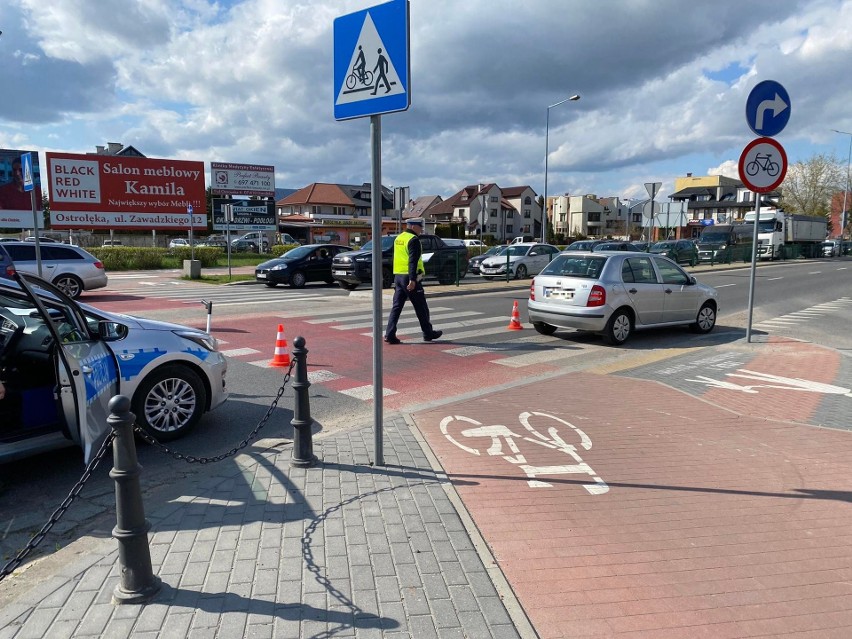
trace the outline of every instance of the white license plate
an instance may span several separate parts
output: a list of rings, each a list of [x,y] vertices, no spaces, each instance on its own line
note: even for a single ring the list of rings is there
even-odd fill
[[[561,299],[573,299],[574,295],[573,291],[558,290],[550,289],[544,289],[544,298]]]
[[[257,272],[256,277],[260,279],[265,279],[267,278],[267,274],[265,273],[258,273]]]
[[[333,270],[333,275],[344,276],[346,275],[346,271],[336,270],[334,272]]]

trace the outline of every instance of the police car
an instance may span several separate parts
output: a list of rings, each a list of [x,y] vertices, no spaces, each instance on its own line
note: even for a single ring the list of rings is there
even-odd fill
[[[108,433],[109,400],[118,393],[130,398],[137,425],[162,442],[180,437],[198,423],[204,413],[222,404],[228,396],[225,381],[227,364],[213,337],[199,329],[102,311],[88,305],[77,303],[55,286],[32,275],[17,273],[0,278],[0,365],[6,393],[0,404],[0,463],[74,443],[82,447],[87,463]]]

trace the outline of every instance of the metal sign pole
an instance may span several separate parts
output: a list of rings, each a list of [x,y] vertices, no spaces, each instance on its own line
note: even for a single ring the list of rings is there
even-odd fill
[[[751,335],[753,312],[753,304],[756,274],[756,264],[758,248],[758,237],[760,213],[760,207],[761,193],[755,193],[756,200],[754,229],[753,233],[752,256],[750,274],[748,304],[748,318],[746,334],[746,342],[751,343]]]
[[[33,225],[35,236],[35,249],[37,265],[38,276],[43,278],[42,269],[41,248],[40,243],[38,220],[37,214],[36,193],[34,189],[30,191],[31,195],[31,203],[33,219]]]
[[[371,115],[370,120],[371,152],[371,183],[372,251],[373,343],[373,392],[374,414],[374,465],[384,466],[383,447],[383,371],[382,348],[383,344],[382,327],[382,278],[382,250],[381,245],[382,237],[381,146],[381,115]]]

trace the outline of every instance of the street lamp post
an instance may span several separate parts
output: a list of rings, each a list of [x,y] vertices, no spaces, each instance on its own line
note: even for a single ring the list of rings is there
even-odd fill
[[[542,229],[541,242],[546,244],[547,238],[547,196],[548,174],[549,137],[549,114],[551,109],[569,101],[576,101],[580,99],[580,94],[575,94],[561,101],[547,107],[546,114],[546,143],[545,156],[544,179],[544,189],[542,219]]]
[[[850,165],[852,165],[852,133],[832,129],[834,132],[850,136],[850,140],[849,153],[847,163],[847,169],[846,184],[844,192],[843,203],[841,214],[841,229],[840,238],[842,240],[846,225],[849,223],[847,209],[847,198],[850,187]]]

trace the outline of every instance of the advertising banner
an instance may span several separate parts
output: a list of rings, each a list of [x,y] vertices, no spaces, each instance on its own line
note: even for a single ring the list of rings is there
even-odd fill
[[[239,195],[267,197],[275,197],[274,166],[243,164],[221,163],[211,162],[211,171],[212,193],[219,195]]]
[[[225,231],[228,227],[223,206],[227,204],[233,205],[233,220],[230,224],[231,232],[258,231],[278,231],[274,200],[225,199],[213,198],[213,229],[219,231]]]
[[[40,229],[44,226],[43,216],[41,212],[43,208],[38,152],[34,151],[5,149],[0,149],[0,229],[33,229],[32,202],[31,193],[35,192],[37,218]],[[34,190],[25,192],[23,170],[21,156],[26,153],[31,153]]]
[[[192,227],[203,230],[207,225],[204,162],[165,159],[56,153],[46,155],[49,190],[51,226],[56,229],[103,229],[150,230],[154,229],[183,230],[191,228],[188,207],[193,209]]]

